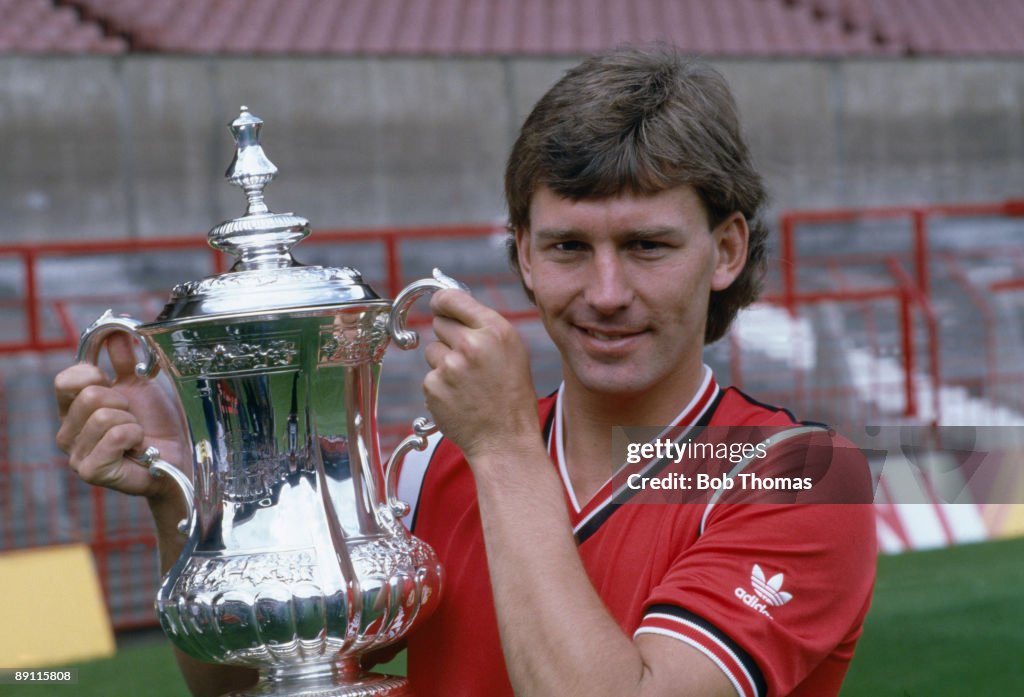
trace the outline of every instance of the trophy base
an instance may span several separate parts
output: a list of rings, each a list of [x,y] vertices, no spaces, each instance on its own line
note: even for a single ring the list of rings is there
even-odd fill
[[[261,673],[259,682],[251,688],[231,693],[225,697],[412,697],[406,678],[373,673],[362,673],[341,683],[335,679],[325,679],[320,676],[312,678],[285,679]]]

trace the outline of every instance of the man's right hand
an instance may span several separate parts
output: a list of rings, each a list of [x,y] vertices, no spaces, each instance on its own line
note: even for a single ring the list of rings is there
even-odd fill
[[[88,363],[79,363],[60,372],[54,382],[61,424],[56,439],[58,446],[69,455],[69,465],[86,482],[154,500],[180,496],[173,482],[167,477],[153,478],[147,468],[126,457],[125,453],[132,450],[141,452],[148,446],[157,446],[163,459],[181,466],[190,464],[184,425],[175,406],[159,385],[150,379],[137,376],[133,370],[137,361],[129,334],[115,333],[105,341],[114,373],[112,380],[97,367]]]

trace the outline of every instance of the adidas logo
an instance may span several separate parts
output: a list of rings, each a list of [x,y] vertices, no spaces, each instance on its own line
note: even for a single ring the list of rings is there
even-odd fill
[[[754,593],[750,593],[741,587],[735,588],[735,595],[747,606],[767,617],[772,618],[772,616],[768,611],[768,606],[779,607],[789,602],[793,598],[792,594],[782,591],[782,587],[784,580],[784,576],[781,572],[767,579],[764,572],[758,564],[754,564],[751,575],[751,583]]]
[[[784,580],[784,576],[781,572],[766,581],[764,573],[759,565],[755,564],[752,570],[751,583],[756,593],[769,604],[775,607],[783,605],[791,600],[793,596],[789,593],[781,591],[782,585]]]

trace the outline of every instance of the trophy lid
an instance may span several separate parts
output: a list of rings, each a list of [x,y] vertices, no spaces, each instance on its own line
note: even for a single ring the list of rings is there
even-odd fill
[[[209,245],[234,256],[236,261],[228,272],[177,285],[155,323],[177,322],[224,316],[269,313],[380,299],[355,269],[302,265],[294,259],[290,249],[310,234],[309,221],[292,213],[273,213],[264,202],[264,189],[276,176],[278,169],[266,156],[260,143],[260,132],[263,121],[242,105],[240,115],[228,125],[236,143],[235,156],[225,174],[230,183],[242,188],[247,198],[247,210],[243,216],[218,224],[208,233]]]

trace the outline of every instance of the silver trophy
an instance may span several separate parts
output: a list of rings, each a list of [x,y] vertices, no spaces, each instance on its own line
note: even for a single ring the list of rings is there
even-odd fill
[[[180,398],[191,440],[194,476],[192,482],[154,450],[130,455],[158,476],[173,476],[185,496],[189,514],[179,528],[187,537],[183,552],[160,585],[155,607],[166,635],[184,652],[202,661],[257,668],[261,677],[256,687],[236,695],[343,696],[406,695],[405,679],[366,673],[359,667],[362,655],[398,641],[436,606],[441,588],[441,568],[432,548],[409,534],[399,520],[409,509],[395,497],[398,469],[407,451],[423,448],[435,425],[420,418],[383,468],[376,419],[378,379],[383,355],[391,339],[403,349],[416,347],[419,337],[404,325],[414,300],[441,288],[464,287],[441,273],[409,285],[393,302],[380,298],[353,269],[300,265],[289,250],[309,234],[309,223],[299,216],[270,212],[262,191],[277,173],[258,141],[262,122],[245,108],[230,126],[238,148],[226,177],[245,191],[249,206],[245,216],[217,225],[209,234],[210,244],[238,259],[229,272],[176,286],[161,314],[150,324],[106,313],[82,334],[78,359],[95,362],[105,336],[119,330],[138,337],[146,354],[136,373],[152,377],[158,364],[170,377]]]

